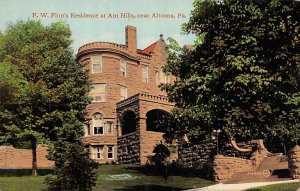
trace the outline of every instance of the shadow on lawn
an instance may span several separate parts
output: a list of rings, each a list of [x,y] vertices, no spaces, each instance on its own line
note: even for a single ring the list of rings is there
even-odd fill
[[[179,191],[184,189],[182,188],[168,186],[152,185],[139,185],[137,186],[129,187],[127,188],[115,189],[115,191]]]
[[[195,177],[204,179],[211,180],[212,176],[212,171],[208,169],[197,169],[187,168],[175,167],[172,167],[168,168],[168,176],[176,176],[187,177],[187,178],[191,177]],[[130,166],[125,168],[127,169],[125,170],[133,171],[144,174],[144,175],[149,176],[162,176],[162,172],[158,169],[153,166]]]

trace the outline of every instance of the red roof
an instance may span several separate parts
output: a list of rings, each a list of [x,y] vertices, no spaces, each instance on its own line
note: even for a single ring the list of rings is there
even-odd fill
[[[155,48],[157,44],[157,42],[156,42],[152,44],[141,51],[141,53],[145,54],[149,54],[153,53]]]

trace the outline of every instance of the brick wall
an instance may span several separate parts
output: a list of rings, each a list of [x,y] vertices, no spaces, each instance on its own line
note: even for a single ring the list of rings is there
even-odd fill
[[[18,149],[14,148],[11,146],[0,146],[0,168],[31,168],[32,166],[32,150],[28,149]],[[37,164],[38,168],[44,168],[51,167],[54,165],[53,161],[49,161],[46,157],[48,153],[47,149],[48,149],[46,145],[38,145],[37,148]]]

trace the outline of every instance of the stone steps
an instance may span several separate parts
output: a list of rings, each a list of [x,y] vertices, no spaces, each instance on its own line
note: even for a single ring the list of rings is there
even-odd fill
[[[239,183],[244,182],[242,183],[251,182],[257,182],[276,181],[289,180],[292,178],[289,178],[289,173],[288,169],[278,169],[274,170],[270,170],[256,171],[242,172],[238,172],[233,175],[232,176],[230,179],[225,182],[226,184],[233,183]]]
[[[291,179],[290,176],[289,172],[288,167],[287,157],[282,155],[283,154],[276,154],[271,156],[264,159],[258,167],[258,168],[252,171],[242,172],[238,172],[232,175],[230,179],[229,179],[224,183],[237,183],[254,182],[275,181],[287,180]]]
[[[287,157],[279,154],[280,155],[276,155],[265,158],[261,163],[256,170],[259,171],[265,170],[266,169],[270,170],[281,169],[288,169],[288,164]]]

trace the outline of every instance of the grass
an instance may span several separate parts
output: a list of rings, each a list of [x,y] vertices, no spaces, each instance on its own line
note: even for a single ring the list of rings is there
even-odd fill
[[[43,176],[34,177],[28,176],[24,176],[22,177],[0,177],[0,191],[38,191],[46,187],[45,186],[43,183],[45,177]]]
[[[165,179],[158,175],[145,171],[145,168],[141,167],[126,165],[100,165],[98,169],[96,187],[93,191],[176,191],[193,188],[197,188],[207,186],[214,184],[214,182],[207,180],[191,175],[172,175]],[[47,186],[43,184],[45,176],[32,177],[30,176],[24,176],[22,177],[0,177],[0,191],[39,191]]]
[[[296,191],[299,187],[300,189],[300,182],[296,182],[298,183],[288,183],[276,184],[265,186],[258,187],[249,189],[246,190],[249,191]]]

